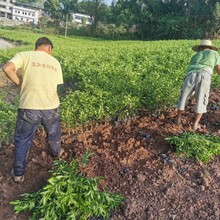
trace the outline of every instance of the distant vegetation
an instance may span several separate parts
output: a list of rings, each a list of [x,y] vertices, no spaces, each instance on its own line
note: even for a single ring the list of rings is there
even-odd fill
[[[195,0],[191,1],[187,0],[119,0],[113,0],[110,6],[106,5],[102,0],[85,0],[81,1],[75,0],[37,0],[33,1],[27,0],[16,0],[19,2],[38,6],[42,7],[47,14],[49,14],[51,18],[47,16],[41,17],[38,27],[41,31],[49,31],[55,33],[64,33],[64,29],[66,24],[67,14],[68,16],[68,20],[71,20],[72,13],[80,12],[89,15],[93,21],[92,26],[86,26],[85,22],[83,22],[82,26],[78,26],[72,22],[68,22],[68,35],[93,36],[111,39],[133,39],[150,40],[173,39],[219,38],[220,32],[220,4],[219,0]]]

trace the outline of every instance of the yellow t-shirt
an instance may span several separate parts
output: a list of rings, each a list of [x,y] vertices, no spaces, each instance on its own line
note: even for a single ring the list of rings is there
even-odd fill
[[[58,107],[60,103],[59,98],[57,92],[57,84],[63,84],[63,79],[62,72],[60,64],[57,59],[47,53],[43,51],[28,51],[26,52],[22,52],[18,53],[9,61],[15,64],[16,69],[21,68],[22,72],[22,83],[19,98],[19,104],[18,108],[40,110],[53,109]]]

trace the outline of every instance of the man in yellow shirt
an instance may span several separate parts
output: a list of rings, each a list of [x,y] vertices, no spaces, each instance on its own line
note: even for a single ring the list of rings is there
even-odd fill
[[[53,44],[47,37],[42,37],[37,40],[35,44],[35,50],[18,53],[3,66],[3,70],[8,78],[18,86],[20,87],[18,111],[15,133],[14,144],[15,144],[14,155],[14,165],[11,174],[15,182],[23,182],[28,153],[36,130],[39,124],[42,124],[46,130],[48,143],[53,155],[59,157],[62,152],[61,145],[61,132],[59,116],[59,98],[57,92],[57,87],[59,84],[63,84],[63,78],[60,63],[52,55]],[[16,75],[17,69],[21,69],[22,73],[21,78]]]

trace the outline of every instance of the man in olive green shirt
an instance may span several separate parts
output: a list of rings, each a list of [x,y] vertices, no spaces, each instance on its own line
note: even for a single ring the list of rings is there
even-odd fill
[[[195,120],[193,124],[193,130],[197,130],[201,127],[199,123],[203,113],[207,112],[207,108],[209,96],[211,82],[211,78],[214,68],[219,75],[220,73],[220,57],[217,51],[218,49],[217,47],[213,46],[210,40],[202,40],[200,44],[193,47],[192,50],[197,52],[191,59],[190,64],[187,70],[187,75],[184,82],[179,100],[177,107],[178,109],[177,124],[181,124],[181,116],[185,108],[187,101],[191,95],[195,92],[196,104],[195,108],[196,116]]]

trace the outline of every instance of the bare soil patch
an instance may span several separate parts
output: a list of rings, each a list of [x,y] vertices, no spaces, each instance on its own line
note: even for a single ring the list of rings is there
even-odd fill
[[[171,109],[165,112],[159,112],[151,114],[146,111],[140,111],[139,115],[126,122],[120,122],[96,124],[71,130],[62,129],[62,146],[67,153],[66,160],[71,160],[71,158],[80,156],[85,153],[87,147],[94,155],[90,160],[87,168],[84,172],[88,177],[103,176],[105,180],[104,184],[107,186],[110,192],[119,193],[127,197],[127,200],[122,205],[113,215],[111,220],[183,220],[181,219],[193,220],[197,219],[204,220],[220,220],[220,157],[216,157],[207,164],[199,163],[192,159],[185,159],[183,156],[177,157],[173,148],[167,144],[164,138],[167,136],[174,135],[184,131],[190,131],[192,122],[194,117],[193,110],[193,103],[192,101],[183,117],[183,122],[181,126],[175,125],[176,109]],[[18,198],[23,193],[36,191],[46,184],[50,175],[49,171],[52,167],[53,161],[46,146],[46,134],[42,131],[37,131],[29,156],[25,182],[21,184],[17,184],[13,182],[10,176],[10,172],[13,160],[13,144],[5,145],[1,145],[0,156],[0,219],[15,220],[27,220],[31,213],[14,214],[13,209],[9,202]],[[220,135],[219,127],[220,113],[218,106],[220,102],[220,90],[215,90],[211,92],[208,112],[202,119],[203,129],[200,133],[213,133]]]
[[[0,49],[6,49],[14,47],[15,46],[11,43],[1,38],[0,39]]]

